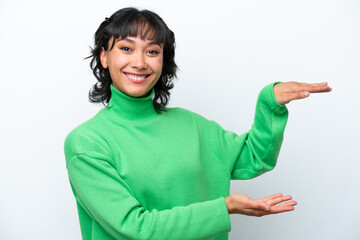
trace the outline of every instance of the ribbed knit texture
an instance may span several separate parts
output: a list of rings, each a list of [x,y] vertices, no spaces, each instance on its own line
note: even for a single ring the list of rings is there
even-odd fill
[[[273,83],[265,87],[259,94],[254,121],[250,132],[240,135],[225,130],[218,124],[190,111],[180,108],[168,108],[167,112],[157,113],[152,104],[154,89],[148,97],[138,98],[129,97],[111,86],[112,95],[109,105],[92,118],[71,131],[66,138],[64,147],[67,167],[70,184],[76,199],[82,236],[84,240],[130,239],[152,239],[156,240],[167,239],[202,239],[221,240],[228,239],[228,233],[231,229],[230,219],[224,198],[229,195],[230,179],[248,179],[258,176],[274,167],[280,150],[288,114],[286,107],[277,103],[274,97]]]

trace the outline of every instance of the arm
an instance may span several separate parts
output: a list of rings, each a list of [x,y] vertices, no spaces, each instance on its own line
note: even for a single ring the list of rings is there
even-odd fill
[[[78,137],[73,147],[70,138],[65,144],[67,159],[67,166],[70,182],[73,188],[74,194],[78,202],[91,217],[100,224],[103,229],[116,239],[195,239],[206,238],[230,231],[231,228],[229,216],[224,198],[222,197],[209,201],[182,206],[160,211],[154,209],[150,211],[141,206],[129,185],[120,177],[114,166],[114,163],[102,144],[93,140]],[[87,152],[77,145],[85,145],[89,149]]]
[[[234,213],[252,216],[261,216],[285,212],[294,210],[294,206],[298,203],[295,201],[289,201],[293,198],[289,195],[285,196],[279,193],[260,199],[252,199],[247,196],[242,194],[234,193],[225,199],[229,214],[234,214]],[[312,93],[330,92],[332,88],[328,86],[326,82],[320,83],[310,84],[294,82],[289,82],[285,83],[277,83],[273,84],[274,97],[279,105],[286,104],[293,100],[306,98]],[[238,138],[238,141],[240,141],[237,136],[229,132],[228,135],[232,135],[234,139]]]
[[[286,125],[288,114],[286,106],[278,103],[275,98],[273,90],[274,83],[263,88],[259,94],[255,113],[254,122],[250,131],[240,136],[230,131],[225,131],[218,125],[218,136],[224,159],[228,163],[228,167],[231,174],[231,179],[249,179],[260,175],[274,168],[280,149],[282,143],[284,130]]]

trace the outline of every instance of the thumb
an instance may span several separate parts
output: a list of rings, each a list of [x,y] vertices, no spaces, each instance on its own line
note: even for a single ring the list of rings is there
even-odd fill
[[[252,207],[255,209],[257,209],[265,211],[270,211],[270,206],[264,202],[258,199],[259,200],[255,200]]]
[[[294,100],[299,99],[307,98],[310,94],[308,91],[300,91],[302,92],[290,93],[288,94],[289,100],[290,101]]]

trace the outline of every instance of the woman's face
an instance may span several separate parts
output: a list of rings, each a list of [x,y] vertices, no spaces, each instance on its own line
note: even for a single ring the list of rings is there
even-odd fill
[[[122,39],[117,39],[112,49],[107,51],[102,49],[100,56],[102,66],[109,69],[110,74],[114,87],[127,95],[135,97],[143,97],[147,96],[160,77],[162,72],[163,62],[163,46],[149,40],[143,40],[139,37],[129,37]],[[109,39],[109,47],[112,44],[113,38]]]

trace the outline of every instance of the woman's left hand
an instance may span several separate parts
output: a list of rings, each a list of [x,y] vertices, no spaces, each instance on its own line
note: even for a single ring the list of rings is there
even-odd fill
[[[280,104],[286,104],[293,100],[307,98],[310,94],[311,93],[316,93],[329,92],[333,89],[327,85],[327,82],[310,84],[306,83],[292,82],[286,82],[282,83],[279,83],[275,84],[273,88],[275,96],[276,101]]]

